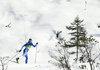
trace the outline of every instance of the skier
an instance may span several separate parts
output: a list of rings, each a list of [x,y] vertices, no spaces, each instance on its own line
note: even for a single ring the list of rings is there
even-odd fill
[[[20,50],[18,51],[21,52],[24,46],[25,48],[23,51],[23,55],[17,58],[16,59],[17,63],[19,63],[18,59],[19,61],[19,58],[24,57],[26,58],[25,62],[27,65],[28,61],[28,55],[27,54],[29,50],[31,47],[31,46],[35,47],[39,44],[38,43],[37,41],[36,45],[33,45],[32,41],[31,37],[28,42],[22,46]]]

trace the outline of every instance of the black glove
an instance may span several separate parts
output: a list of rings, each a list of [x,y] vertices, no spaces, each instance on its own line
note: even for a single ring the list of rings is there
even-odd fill
[[[21,52],[21,50],[18,51]]]
[[[38,43],[39,42],[35,43],[38,44]]]

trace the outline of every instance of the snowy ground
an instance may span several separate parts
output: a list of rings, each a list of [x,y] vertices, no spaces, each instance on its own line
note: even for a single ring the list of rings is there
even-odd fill
[[[8,70],[15,70],[16,67],[16,70],[60,70],[56,67],[53,67],[55,66],[48,64],[50,65],[46,64],[27,64],[29,65],[23,64],[16,64],[18,65],[14,64],[13,65],[9,65],[9,66]]]
[[[11,58],[16,54],[16,50],[19,50],[24,43],[27,42],[28,39],[31,38],[33,39],[33,43],[34,45],[37,41],[39,43],[37,47],[37,58],[36,63],[35,65],[35,60],[36,48],[32,48],[29,52],[28,54],[29,56],[29,62],[26,66],[26,64],[24,64],[24,58],[20,59],[20,64],[18,64],[10,62],[8,65],[8,70],[58,70],[57,67],[54,66],[47,62],[51,59],[47,51],[53,48],[54,48],[57,42],[54,31],[62,31],[62,32],[61,36],[66,38],[68,41],[70,36],[67,33],[69,32],[66,30],[66,26],[71,24],[70,23],[71,21],[72,23],[77,15],[78,15],[82,21],[84,19],[83,25],[84,23],[85,25],[85,27],[88,33],[88,35],[94,35],[97,40],[100,41],[100,29],[96,27],[100,24],[100,20],[98,20],[100,17],[100,1],[98,0],[58,0],[0,0],[0,40],[0,57],[7,56],[8,56]],[[11,21],[10,27],[4,27],[9,24]],[[22,55],[22,53],[21,53],[16,56],[17,57]],[[99,70],[100,68],[99,68],[95,70]],[[75,68],[71,69],[74,70],[75,70]],[[70,58],[71,60],[74,56],[71,58]],[[16,58],[12,59],[15,60],[15,59]],[[1,70],[1,65],[0,68]],[[86,69],[89,70],[91,69]]]

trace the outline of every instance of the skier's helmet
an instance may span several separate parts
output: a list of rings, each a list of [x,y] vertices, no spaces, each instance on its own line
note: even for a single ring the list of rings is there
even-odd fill
[[[30,41],[32,41],[31,37],[29,40]]]

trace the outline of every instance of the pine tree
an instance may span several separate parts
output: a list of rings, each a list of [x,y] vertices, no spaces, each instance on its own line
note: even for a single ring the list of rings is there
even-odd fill
[[[73,37],[70,38],[70,42],[68,46],[71,47],[76,47],[77,48],[76,53],[77,53],[76,57],[78,60],[78,53],[79,47],[83,47],[86,46],[85,41],[86,37],[85,37],[87,33],[86,32],[85,28],[83,27],[84,25],[80,24],[84,21],[82,20],[80,20],[78,16],[77,16],[74,21],[75,22],[71,23],[71,26],[66,26],[66,30],[67,29],[71,31],[71,33],[68,33]]]

